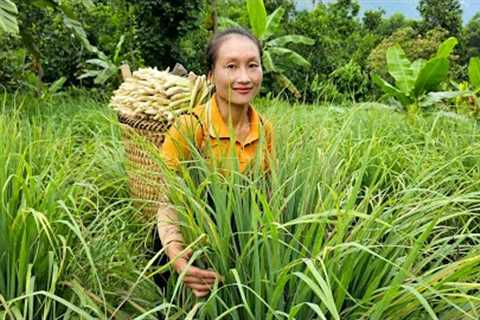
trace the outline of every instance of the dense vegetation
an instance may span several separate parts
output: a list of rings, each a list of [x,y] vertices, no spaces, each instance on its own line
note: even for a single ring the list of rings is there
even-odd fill
[[[172,197],[185,217],[196,256],[226,276],[225,284],[206,299],[197,300],[173,278],[164,297],[152,283],[152,273],[162,271],[149,266],[147,251],[153,221],[144,220],[129,200],[119,129],[112,112],[101,103],[83,96],[75,98],[56,98],[49,104],[21,96],[3,96],[0,130],[2,152],[0,157],[2,194],[1,245],[2,259],[0,284],[3,315],[14,319],[81,315],[85,318],[137,315],[156,309],[185,317],[187,313],[206,320],[221,315],[241,319],[263,315],[280,319],[288,314],[303,319],[323,314],[336,319],[383,318],[418,318],[473,319],[478,316],[479,232],[480,131],[474,120],[460,120],[438,114],[409,123],[403,114],[388,112],[388,107],[380,104],[361,104],[351,108],[293,106],[277,101],[258,101],[259,108],[284,130],[279,131],[278,162],[269,189],[266,181],[239,176],[225,180],[206,170],[186,171],[183,178],[171,177]],[[203,195],[205,185],[193,183],[205,175],[217,206],[225,208],[226,217],[235,213],[240,232],[233,240],[228,219],[211,222]]]
[[[0,319],[156,319],[159,311],[172,319],[476,319],[480,318],[480,98],[480,13],[462,26],[459,0],[419,1],[420,20],[409,20],[400,13],[386,18],[383,10],[361,12],[357,0],[320,1],[311,11],[298,12],[292,0],[181,0],[131,0],[22,1],[0,0]],[[215,30],[236,24],[248,28],[264,42],[264,88],[254,105],[275,125],[277,160],[270,175],[218,175],[199,157],[178,175],[168,171],[163,172],[170,185],[169,197],[178,210],[192,254],[191,263],[216,269],[225,278],[207,298],[197,298],[182,285],[181,275],[171,276],[165,293],[153,284],[153,274],[164,272],[171,266],[155,267],[152,260],[163,252],[150,252],[154,220],[141,214],[128,188],[121,132],[115,114],[106,102],[120,82],[119,66],[126,61],[133,69],[143,66],[172,67],[175,61],[200,74],[205,72],[204,50],[207,40]],[[220,214],[213,219],[212,200]]]
[[[17,36],[11,33],[0,32],[0,83],[10,91],[20,87],[37,90],[63,77],[67,85],[108,88],[115,88],[118,84],[118,65],[127,61],[134,69],[142,65],[155,66],[164,69],[179,61],[188,69],[200,74],[205,72],[204,50],[206,42],[214,31],[232,25],[239,25],[253,30],[261,37],[274,64],[263,63],[267,72],[263,94],[281,94],[285,97],[301,97],[302,101],[344,102],[352,100],[367,101],[381,96],[370,80],[371,71],[385,73],[385,49],[399,42],[409,59],[429,58],[441,42],[453,35],[460,41],[451,59],[450,79],[459,83],[467,78],[467,64],[471,57],[478,56],[480,49],[478,15],[462,25],[462,10],[458,0],[431,1],[421,0],[418,7],[422,20],[410,20],[400,14],[386,17],[383,10],[368,11],[360,15],[360,8],[356,0],[319,2],[312,11],[297,11],[292,0],[278,0],[250,1],[265,8],[265,12],[273,17],[265,34],[258,34],[259,27],[252,24],[252,15],[259,15],[263,11],[259,9],[248,11],[244,0],[182,0],[182,3],[156,0],[135,1],[121,0],[109,0],[97,1],[84,0],[80,1],[62,1],[61,6],[54,1],[17,2],[18,15],[12,14],[17,18],[19,32]],[[312,39],[310,41],[284,37],[288,35],[299,35]],[[90,77],[79,77],[87,72]],[[300,90],[289,90],[293,85]]]

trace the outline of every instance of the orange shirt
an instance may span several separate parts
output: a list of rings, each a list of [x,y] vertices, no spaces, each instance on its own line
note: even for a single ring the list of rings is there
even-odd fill
[[[234,130],[229,130],[228,124],[224,122],[217,105],[214,94],[206,104],[197,106],[193,110],[196,116],[188,114],[178,118],[166,134],[161,153],[168,167],[176,170],[182,161],[187,161],[192,158],[191,152],[196,149],[200,151],[203,157],[207,159],[208,164],[223,171],[238,169],[242,173],[257,159],[261,160],[259,167],[266,171],[269,169],[269,162],[273,155],[274,150],[273,145],[274,141],[273,130],[270,122],[260,116],[253,106],[249,106],[248,114],[250,125],[250,132],[243,143],[235,138]],[[264,147],[260,151],[259,145]]]

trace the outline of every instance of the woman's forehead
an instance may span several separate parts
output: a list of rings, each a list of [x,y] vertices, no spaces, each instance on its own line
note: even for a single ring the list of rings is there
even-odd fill
[[[217,59],[222,60],[248,60],[259,59],[259,50],[255,43],[250,39],[246,37],[242,36],[231,36],[222,43],[217,53]]]

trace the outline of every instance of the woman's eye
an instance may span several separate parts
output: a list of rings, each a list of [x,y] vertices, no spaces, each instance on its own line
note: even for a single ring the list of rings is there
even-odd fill
[[[258,64],[250,64],[250,68],[257,68],[258,66]]]
[[[234,69],[236,66],[232,64],[225,66],[229,69]]]

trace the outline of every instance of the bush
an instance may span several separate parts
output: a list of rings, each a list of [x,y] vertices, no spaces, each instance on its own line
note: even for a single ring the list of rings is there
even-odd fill
[[[135,5],[136,22],[138,30],[138,40],[137,44],[141,52],[146,65],[164,68],[167,66],[172,66],[177,62],[185,63],[185,61],[178,61],[179,53],[179,40],[189,32],[196,29],[201,24],[198,13],[202,8],[203,1],[197,0],[183,0],[179,1],[151,0],[133,1],[129,0],[129,2]]]
[[[386,65],[386,53],[389,48],[395,46],[398,42],[405,52],[408,58],[412,61],[420,58],[427,59],[435,53],[440,43],[447,38],[448,34],[446,30],[439,28],[433,29],[429,31],[424,35],[417,33],[412,27],[406,27],[396,31],[389,37],[383,40],[369,55],[367,64],[369,71],[372,71],[384,77],[388,77]]]

